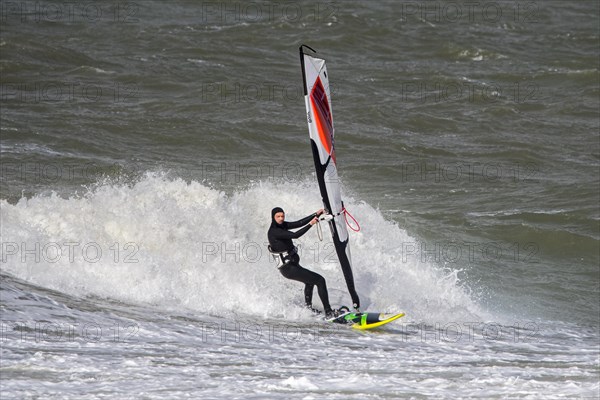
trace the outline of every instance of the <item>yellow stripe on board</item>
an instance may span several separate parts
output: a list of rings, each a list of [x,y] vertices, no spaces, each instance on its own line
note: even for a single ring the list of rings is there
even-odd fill
[[[400,318],[401,317],[405,315],[404,313],[400,313],[400,314],[393,315],[393,316],[375,323],[369,324],[356,324],[352,325],[352,328],[360,330],[365,330],[375,328],[386,324]]]

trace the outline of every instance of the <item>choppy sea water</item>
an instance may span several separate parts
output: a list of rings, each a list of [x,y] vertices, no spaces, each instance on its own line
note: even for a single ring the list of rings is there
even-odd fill
[[[0,49],[2,304],[2,394],[9,398],[597,398],[599,394],[599,175],[598,2],[569,1],[316,3],[176,2],[24,2],[2,2]],[[320,207],[306,130],[297,47],[307,43],[327,60],[332,92],[337,154],[346,205],[362,228],[351,236],[355,281],[365,309],[406,312],[405,317],[381,330],[363,333],[322,323],[301,309],[302,287],[281,277],[264,248],[270,208],[284,206],[290,218],[302,217]],[[303,264],[326,277],[334,304],[349,303],[331,243],[311,231],[300,241]]]

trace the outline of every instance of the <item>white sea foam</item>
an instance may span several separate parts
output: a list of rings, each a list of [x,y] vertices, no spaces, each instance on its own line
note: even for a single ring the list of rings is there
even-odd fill
[[[266,249],[266,236],[272,206],[283,206],[290,220],[303,217],[321,207],[319,196],[305,184],[283,184],[259,183],[230,195],[196,182],[187,183],[179,179],[171,180],[159,174],[149,174],[133,185],[109,183],[100,184],[84,195],[70,198],[48,195],[24,198],[14,205],[2,202],[2,238],[6,272],[36,284],[78,296],[92,295],[129,302],[154,304],[163,307],[181,307],[223,316],[235,314],[296,318],[305,312],[300,308],[302,285],[281,277]],[[346,206],[361,223],[361,232],[350,232],[355,281],[365,309],[389,312],[400,311],[407,313],[409,320],[431,323],[458,319],[479,320],[484,318],[475,300],[471,299],[458,280],[456,271],[422,260],[419,243],[397,224],[385,220],[381,213],[366,203],[347,198]],[[325,241],[320,241],[314,228],[298,241],[303,265],[324,275],[332,294],[332,302],[343,305],[350,302],[332,243],[324,225]],[[322,306],[315,291],[314,305]]]

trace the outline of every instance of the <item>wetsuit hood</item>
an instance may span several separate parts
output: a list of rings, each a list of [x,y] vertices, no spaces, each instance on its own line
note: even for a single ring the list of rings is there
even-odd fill
[[[271,218],[272,222],[271,224],[272,226],[283,227],[285,226],[285,220],[282,224],[278,224],[275,220],[274,218],[276,213],[283,212],[285,211],[280,207],[276,207],[271,210]]]
[[[271,218],[274,219],[275,214],[279,213],[280,212],[284,212],[284,210],[283,209],[279,207],[276,207],[271,210]]]

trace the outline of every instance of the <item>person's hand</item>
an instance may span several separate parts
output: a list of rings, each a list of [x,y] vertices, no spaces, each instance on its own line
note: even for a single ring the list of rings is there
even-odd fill
[[[316,217],[315,217],[308,223],[311,225],[313,225],[317,223],[318,222],[318,218]]]
[[[317,211],[316,214],[318,216],[319,216],[324,213],[324,209],[321,209]]]

